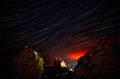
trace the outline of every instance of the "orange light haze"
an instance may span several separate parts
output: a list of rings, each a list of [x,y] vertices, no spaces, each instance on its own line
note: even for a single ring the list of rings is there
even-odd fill
[[[77,60],[84,55],[85,55],[86,51],[81,51],[79,52],[74,52],[68,55],[69,58],[73,60]]]

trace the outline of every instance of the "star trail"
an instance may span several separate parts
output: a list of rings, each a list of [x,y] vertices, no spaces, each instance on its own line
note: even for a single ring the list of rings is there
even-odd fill
[[[119,35],[120,33],[120,27],[119,29],[120,23],[120,9],[116,2],[109,0],[19,0],[15,0],[11,1],[7,0],[2,0],[0,3],[0,41],[1,47],[0,45],[1,58],[6,57],[6,55],[9,54],[7,57],[8,57],[8,59],[16,55],[17,54],[16,52],[20,50],[26,45],[30,46],[31,48],[35,49],[40,52],[42,56],[46,55],[49,57],[47,58],[57,56],[63,59],[68,60],[69,60],[68,54],[69,55],[74,53],[70,51],[82,50],[86,50],[90,48],[88,47],[94,46],[95,41],[96,41],[107,38],[107,37],[112,36]]]

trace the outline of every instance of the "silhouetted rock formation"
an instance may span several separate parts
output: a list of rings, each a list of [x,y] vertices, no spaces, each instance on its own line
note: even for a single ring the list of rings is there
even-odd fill
[[[60,59],[56,58],[55,58],[53,62],[53,66],[45,66],[44,73],[44,79],[73,79],[73,72],[69,70],[70,69],[66,67],[62,67],[61,64],[62,61]]]
[[[13,60],[10,65],[10,71],[11,73],[10,74],[12,75],[12,79],[40,79],[38,78],[42,79],[43,71],[44,70],[43,66],[44,62],[43,63],[43,58],[39,56],[37,52],[33,50],[26,46],[23,50],[23,51],[18,54]]]
[[[100,42],[88,52],[87,53],[87,54],[80,58],[79,57],[78,63],[75,68],[75,72],[74,70],[75,76],[76,78],[75,79],[83,78],[88,79],[111,79],[117,77],[119,77],[119,75],[118,75],[120,71],[120,56],[119,58],[120,54],[120,45],[118,40],[114,39],[109,39],[111,40],[104,40]]]

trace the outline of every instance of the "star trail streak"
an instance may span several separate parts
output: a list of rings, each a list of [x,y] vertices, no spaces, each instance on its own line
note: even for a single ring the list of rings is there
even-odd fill
[[[81,50],[88,49],[93,46],[94,46],[96,41],[107,38],[107,37],[111,36],[115,36],[120,34],[120,27],[119,29],[120,23],[120,10],[117,0],[116,2],[111,0],[19,0],[15,0],[11,1],[7,0],[1,0],[0,3],[0,43],[1,47],[0,51],[1,53],[0,58],[6,57],[6,55],[9,54],[8,56],[8,60],[5,61],[7,61],[16,55],[18,50],[20,50],[26,45],[30,46],[32,48],[37,50],[41,52],[42,56],[46,55],[53,58],[56,54],[57,55],[66,60],[70,60],[68,56],[66,55],[70,56],[74,54],[71,51]],[[68,58],[64,58],[65,55]]]

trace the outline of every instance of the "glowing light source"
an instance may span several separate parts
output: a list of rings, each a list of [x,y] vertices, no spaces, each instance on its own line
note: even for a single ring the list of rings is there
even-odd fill
[[[65,67],[67,67],[66,63],[62,60],[62,62],[60,64],[62,68]]]
[[[71,71],[75,71],[74,70],[70,68],[69,70]]]
[[[69,58],[73,60],[77,60],[84,55],[85,55],[86,51],[82,51],[80,52],[74,52],[68,55]]]

